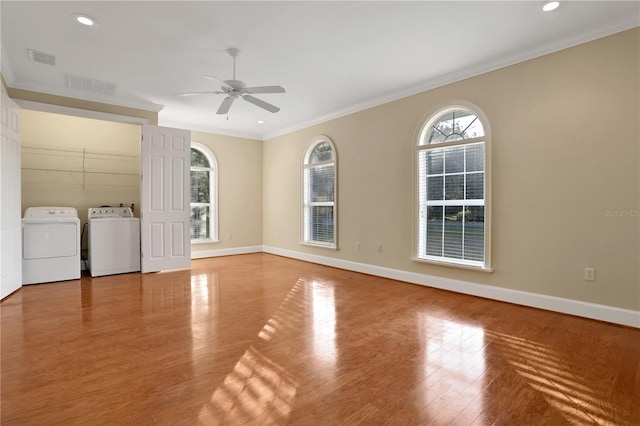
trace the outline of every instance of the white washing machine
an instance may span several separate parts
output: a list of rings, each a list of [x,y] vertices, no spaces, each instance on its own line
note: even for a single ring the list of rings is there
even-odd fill
[[[89,237],[88,236],[89,247],[88,257],[90,273],[92,277],[140,271],[140,219],[134,217],[131,208],[125,207],[101,207],[88,209]]]
[[[67,207],[31,207],[26,209],[22,222],[23,251],[22,266],[23,285],[78,279],[81,275],[80,221],[75,208]]]

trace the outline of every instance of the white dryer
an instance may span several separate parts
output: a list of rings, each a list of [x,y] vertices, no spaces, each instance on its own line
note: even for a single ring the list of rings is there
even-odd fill
[[[134,217],[131,209],[127,207],[100,207],[88,209],[89,237],[89,268],[92,277],[140,271],[140,219]]]
[[[80,221],[75,208],[67,207],[31,207],[26,209],[22,222],[23,251],[22,256],[22,267],[23,285],[78,279],[81,275]]]

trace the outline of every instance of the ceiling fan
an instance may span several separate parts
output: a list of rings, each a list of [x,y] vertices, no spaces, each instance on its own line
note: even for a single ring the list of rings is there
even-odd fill
[[[236,79],[235,75],[236,65],[235,67],[236,58],[239,52],[238,48],[230,48],[226,51],[233,59],[233,79],[229,80],[222,80],[214,76],[204,75],[205,78],[218,82],[221,86],[221,90],[217,91],[211,91],[184,93],[179,93],[178,96],[195,96],[205,94],[226,94],[227,96],[222,102],[216,114],[226,114],[235,100],[241,98],[246,101],[266,110],[273,113],[279,112],[280,108],[255,97],[251,94],[268,93],[284,93],[285,89],[280,86],[269,86],[247,87],[244,82]]]

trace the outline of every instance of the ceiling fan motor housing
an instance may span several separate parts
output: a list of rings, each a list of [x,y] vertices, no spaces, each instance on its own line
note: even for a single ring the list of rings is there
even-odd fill
[[[239,80],[227,80],[223,82],[230,86],[233,90],[234,91],[241,91],[246,88],[246,84],[243,82]],[[229,91],[233,91],[231,89],[227,88]]]

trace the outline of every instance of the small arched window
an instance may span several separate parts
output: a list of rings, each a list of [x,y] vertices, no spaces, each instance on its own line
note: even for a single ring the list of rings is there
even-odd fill
[[[420,134],[417,147],[418,199],[417,259],[445,262],[486,269],[490,269],[489,260],[488,194],[487,143],[486,125],[477,113],[468,106],[451,106],[440,110],[428,118]]]
[[[303,162],[303,243],[333,248],[337,247],[336,184],[336,152],[333,143],[325,136],[315,137],[306,149]]]
[[[191,162],[190,177],[191,207],[190,234],[192,243],[203,242],[214,242],[218,240],[217,231],[217,165],[215,157],[211,151],[205,146],[196,142],[192,142],[191,147]]]

